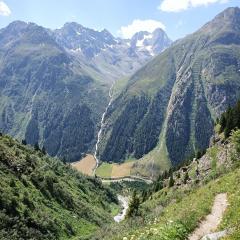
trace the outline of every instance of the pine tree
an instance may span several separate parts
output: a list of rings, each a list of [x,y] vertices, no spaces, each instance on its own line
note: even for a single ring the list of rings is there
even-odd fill
[[[44,146],[43,146],[42,150],[41,150],[44,155],[46,155],[46,150]]]
[[[67,162],[66,157],[63,157],[62,161],[66,166]]]
[[[159,181],[155,183],[154,188],[154,192],[160,191],[163,187],[163,182],[161,181]]]
[[[201,151],[199,149],[196,153],[196,157],[195,155],[196,159],[200,159],[202,155]]]
[[[168,178],[168,172],[166,171],[164,171],[162,177],[163,180]]]
[[[189,179],[189,176],[187,171],[184,176],[184,178],[183,183],[186,184]]]
[[[145,202],[147,200],[148,194],[146,190],[143,190],[142,193],[142,202]]]
[[[169,181],[169,188],[173,187],[174,185],[173,173],[171,173]]]
[[[221,134],[224,130],[226,126],[226,118],[225,114],[222,114],[220,120],[220,132]]]
[[[136,191],[134,191],[133,194],[132,199],[129,205],[127,216],[128,217],[136,216],[138,213],[140,202],[140,201],[136,193]]]
[[[34,148],[37,152],[38,151],[40,150],[39,144],[37,143],[35,143]]]
[[[240,128],[240,102],[239,100],[234,108],[233,117],[234,124],[233,122],[234,125],[234,128]]]
[[[233,115],[234,110],[230,107],[229,106],[225,114],[226,120],[226,122],[224,130],[224,134],[225,138],[228,138],[230,135],[231,131],[234,127],[234,113]]]

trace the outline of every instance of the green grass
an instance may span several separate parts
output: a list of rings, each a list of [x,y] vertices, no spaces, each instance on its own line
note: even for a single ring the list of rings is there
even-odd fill
[[[110,178],[111,177],[112,169],[112,164],[107,163],[103,162],[105,163],[102,163],[96,171],[96,175],[102,177]]]
[[[217,165],[217,159],[218,147],[216,146],[213,147],[208,149],[207,154],[210,156],[211,160],[211,169],[214,171],[216,171]]]
[[[120,227],[121,236],[115,234],[114,238],[111,234],[104,239],[122,239],[126,237],[133,240],[137,239],[142,240],[170,240],[174,239],[179,240],[184,240],[197,227],[199,222],[207,215],[210,213],[215,197],[218,193],[227,193],[228,196],[229,206],[226,212],[225,212],[223,220],[218,230],[222,230],[232,228],[234,229],[234,233],[226,239],[239,239],[240,233],[240,228],[234,228],[240,226],[240,192],[239,188],[240,180],[240,169],[238,169],[218,179],[213,180],[203,187],[190,189],[164,189],[154,194],[152,198],[144,203],[141,208],[142,215],[145,219],[145,225],[139,224],[137,219],[131,222],[127,222]],[[159,211],[159,206],[163,207]]]
[[[119,225],[113,225],[110,230],[103,239],[121,240],[124,236],[129,240],[173,240],[171,239],[182,240],[187,239],[188,235],[196,229],[199,224],[211,211],[215,197],[220,193],[227,193],[228,202],[229,204],[222,221],[217,230],[219,231],[231,229],[232,233],[225,240],[235,240],[240,239],[240,191],[239,187],[240,181],[240,158],[236,151],[236,145],[240,144],[239,139],[237,143],[231,144],[231,152],[224,161],[226,163],[216,164],[220,157],[219,152],[224,151],[226,147],[214,146],[207,150],[206,157],[209,160],[204,160],[211,165],[211,170],[208,170],[208,175],[200,175],[204,178],[197,179],[201,182],[196,183],[194,180],[196,176],[196,170],[199,166],[196,161],[192,163],[188,166],[188,175],[192,178],[192,182],[187,184],[183,184],[179,187],[175,186],[171,188],[166,187],[158,192],[152,194],[148,199],[140,205],[140,209],[138,215],[123,222]],[[116,232],[122,233],[117,236]]]
[[[58,160],[45,155],[40,151],[36,151],[29,146],[25,146],[7,136],[0,137],[0,177],[1,181],[0,190],[0,239],[57,239],[89,239],[99,227],[112,222],[112,210],[117,207],[117,201],[116,197],[110,189],[103,186],[97,179],[83,176],[69,166],[64,164]]]
[[[111,204],[113,205],[110,205],[111,210],[111,214],[113,217],[117,215],[120,211],[120,206],[115,204]]]
[[[115,98],[119,96],[119,95],[127,85],[128,81],[128,78],[122,78],[124,79],[117,80],[115,84],[114,83],[113,92],[113,97]]]
[[[136,165],[135,163],[132,170],[131,169],[131,174],[135,175],[139,174],[144,176],[153,177],[151,176],[157,177],[161,171],[162,172],[163,172],[171,167],[171,163],[168,156],[168,153],[165,139],[162,137],[164,133],[162,133],[160,137],[160,140],[157,146],[151,151],[140,159],[136,161]]]

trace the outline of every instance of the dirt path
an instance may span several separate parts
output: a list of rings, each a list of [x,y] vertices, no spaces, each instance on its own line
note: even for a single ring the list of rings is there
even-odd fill
[[[198,228],[190,235],[188,239],[191,240],[198,240],[202,238],[204,236],[212,232],[216,231],[216,230],[222,219],[223,214],[227,207],[228,203],[227,198],[227,194],[225,193],[221,193],[216,196],[215,199],[212,209],[211,213],[207,216],[205,220],[201,222]]]
[[[137,182],[141,181],[146,183],[148,184],[152,184],[153,182],[153,181],[149,179],[143,178],[136,176],[127,176],[125,177],[115,178],[109,179],[99,178],[101,179],[103,183],[119,182],[125,181],[130,182]]]

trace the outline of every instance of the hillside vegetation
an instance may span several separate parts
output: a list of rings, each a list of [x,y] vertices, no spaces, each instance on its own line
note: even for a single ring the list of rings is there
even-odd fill
[[[1,181],[0,188],[0,239],[64,239],[88,239],[100,227],[112,221],[111,211],[117,203],[115,195],[107,188],[103,186],[99,180],[81,175],[69,166],[64,164],[57,159],[50,158],[37,148],[33,149],[32,147],[23,145],[7,136],[0,136],[0,177]]]
[[[212,146],[192,160],[178,167],[160,175],[155,183],[151,186],[134,193],[130,205],[127,218],[124,222],[117,226],[113,225],[110,229],[108,228],[100,231],[100,236],[93,239],[100,239],[149,240],[184,240],[196,229],[201,221],[210,213],[215,197],[220,193],[226,193],[228,202],[227,210],[224,213],[222,221],[218,227],[217,231],[227,230],[228,234],[223,240],[236,240],[240,238],[240,207],[239,203],[240,197],[240,192],[239,188],[240,180],[240,130],[236,129],[236,125],[232,124],[228,129],[231,133],[228,138],[221,133],[224,129],[223,122],[221,119],[215,128],[216,132],[212,140]],[[222,114],[220,119],[225,118],[226,122],[233,116],[229,114],[230,110],[234,114],[235,123],[239,122],[240,117],[239,104],[239,103]],[[120,234],[116,235],[116,228]]]
[[[239,206],[240,193],[238,185],[240,184],[240,152],[236,155],[230,157],[222,163],[222,153],[225,152],[225,147],[221,147],[217,148],[217,155],[212,154],[214,147],[209,149],[207,153],[199,161],[198,170],[196,161],[186,167],[182,168],[173,174],[173,183],[171,183],[171,178],[161,180],[161,184],[157,183],[151,190],[144,191],[136,196],[137,200],[133,201],[141,203],[134,206],[135,211],[126,221],[117,226],[113,226],[101,231],[101,237],[95,237],[94,239],[149,240],[182,240],[186,239],[189,234],[195,230],[202,219],[209,214],[216,195],[220,193],[227,193],[229,206],[224,214],[223,219],[218,229],[219,231],[224,230],[230,230],[231,234],[223,239],[236,240],[240,238],[240,204]],[[240,147],[240,138],[238,137],[237,147]],[[199,177],[196,176],[196,170],[199,171]],[[116,235],[116,231],[122,234]],[[236,134],[240,134],[239,130]],[[235,148],[231,153],[235,152]],[[204,161],[201,166],[201,161]],[[186,179],[186,172],[188,176]],[[216,160],[216,166],[214,163]]]

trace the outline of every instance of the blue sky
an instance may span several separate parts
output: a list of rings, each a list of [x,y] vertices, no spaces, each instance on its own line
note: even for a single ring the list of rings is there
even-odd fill
[[[11,22],[15,20],[21,20],[29,22],[34,22],[45,27],[54,29],[60,27],[66,22],[75,21],[87,27],[99,30],[106,28],[114,35],[129,37],[137,30],[148,30],[143,28],[147,28],[151,30],[155,27],[160,26],[164,27],[168,35],[174,40],[185,36],[185,35],[195,31],[205,23],[213,18],[217,14],[228,7],[235,6],[240,6],[240,0],[0,0],[0,28],[4,27]]]

